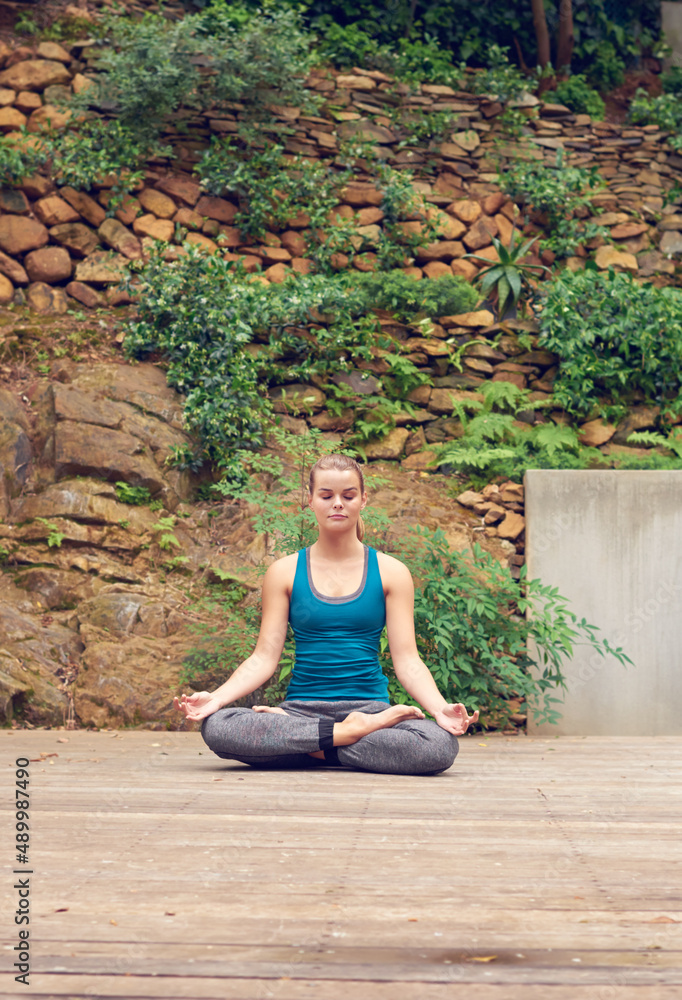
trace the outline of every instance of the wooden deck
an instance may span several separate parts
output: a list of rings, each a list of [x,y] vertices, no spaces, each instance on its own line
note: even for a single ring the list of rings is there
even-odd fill
[[[31,987],[13,981],[11,945],[18,943],[10,916],[3,954],[3,994],[37,997],[215,998],[221,1000],[461,1000],[678,1000],[682,996],[681,739],[466,737],[453,769],[436,777],[384,776],[333,768],[310,771],[259,771],[212,756],[196,733],[5,731],[0,734],[5,772],[12,787],[15,757],[31,757]],[[17,893],[4,875],[5,913],[14,913]],[[6,792],[1,803],[10,848],[10,814]]]

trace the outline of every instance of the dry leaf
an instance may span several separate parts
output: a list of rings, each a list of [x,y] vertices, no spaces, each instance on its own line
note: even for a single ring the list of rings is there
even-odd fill
[[[679,923],[681,922],[665,915],[661,915],[650,920],[643,922],[654,923],[662,923],[666,924],[671,923]]]
[[[57,741],[59,743],[67,743],[69,742],[68,738],[58,738]]]
[[[408,922],[418,922],[418,918],[407,918],[408,920]]]
[[[64,908],[59,908],[54,911],[55,912],[64,912],[68,911],[69,908],[67,907],[62,907]]]
[[[112,919],[109,920],[110,924],[116,926],[118,925],[116,920]]]
[[[498,956],[496,955],[489,956],[476,956],[471,959],[473,961],[487,963],[496,960]]]

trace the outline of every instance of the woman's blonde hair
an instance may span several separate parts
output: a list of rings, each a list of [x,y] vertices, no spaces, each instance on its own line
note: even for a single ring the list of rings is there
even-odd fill
[[[351,457],[341,454],[330,454],[321,457],[312,467],[310,471],[308,487],[310,495],[313,495],[315,474],[317,470],[330,470],[341,471],[352,470],[357,474],[359,481],[361,494],[365,492],[364,477],[360,465]],[[359,515],[356,527],[357,538],[361,541],[364,537],[365,531],[363,519]]]

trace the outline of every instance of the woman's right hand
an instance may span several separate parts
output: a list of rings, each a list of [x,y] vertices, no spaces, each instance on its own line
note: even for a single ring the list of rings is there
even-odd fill
[[[182,712],[189,721],[200,721],[211,715],[223,707],[213,694],[203,691],[188,696],[183,693],[180,698],[175,697],[173,701],[174,707]]]

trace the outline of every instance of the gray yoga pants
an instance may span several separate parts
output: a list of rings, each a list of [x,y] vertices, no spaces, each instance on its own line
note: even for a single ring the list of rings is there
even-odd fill
[[[281,768],[297,768],[333,765],[380,773],[414,775],[435,774],[447,769],[453,764],[458,751],[458,739],[432,720],[414,718],[402,721],[390,728],[378,730],[347,746],[333,746],[333,725],[342,722],[352,710],[372,714],[388,709],[390,704],[380,701],[345,700],[341,701],[285,701],[280,706],[287,714],[259,712],[243,707],[230,707],[219,710],[204,720],[201,733],[209,748],[221,758],[239,761],[256,767]],[[324,752],[324,760],[308,755],[319,750]]]

